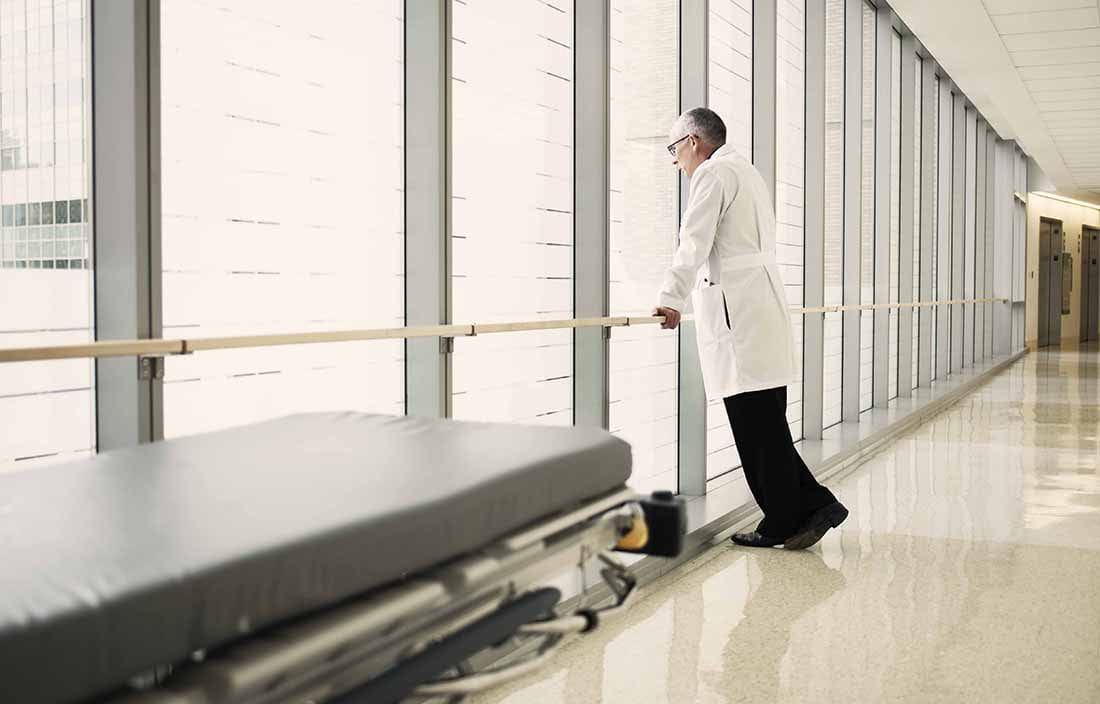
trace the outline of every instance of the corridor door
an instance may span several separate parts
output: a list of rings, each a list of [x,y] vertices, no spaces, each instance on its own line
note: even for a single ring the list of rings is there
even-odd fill
[[[1086,341],[1100,341],[1100,229],[1088,226],[1082,226],[1082,244],[1081,327],[1081,340]]]
[[[1063,244],[1062,221],[1041,217],[1039,242],[1040,250],[1039,275],[1039,316],[1038,345],[1041,347],[1061,344],[1062,281],[1061,263]]]

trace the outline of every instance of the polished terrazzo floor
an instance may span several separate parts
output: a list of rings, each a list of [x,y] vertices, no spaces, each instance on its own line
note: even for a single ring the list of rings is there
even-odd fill
[[[650,587],[626,615],[568,646],[537,674],[470,700],[476,704],[794,702],[1100,702],[1100,353],[1092,349],[1033,353],[931,421],[890,444],[832,486],[851,511],[849,521],[810,551],[749,550],[720,545]]]

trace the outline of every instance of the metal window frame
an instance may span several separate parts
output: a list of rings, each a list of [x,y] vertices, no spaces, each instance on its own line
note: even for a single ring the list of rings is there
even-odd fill
[[[966,204],[965,200],[966,186],[966,99],[953,85],[952,154],[952,199],[951,242],[950,297],[956,300],[965,299],[965,226]],[[956,373],[962,370],[964,365],[964,305],[952,304],[950,327],[951,344],[950,357],[950,373]]]
[[[1026,297],[1026,275],[1029,258],[1029,247],[1027,235],[1027,223],[1026,208],[1023,203],[1019,203],[1013,199],[1012,201],[1016,215],[1016,259],[1018,268],[1016,276],[1020,290],[1019,299],[1022,303]],[[1026,310],[1024,305],[1015,306],[1017,327],[1016,340],[1016,349],[1022,349],[1027,345],[1026,332]],[[1029,164],[1025,153],[1017,146],[1017,162],[1019,166],[1019,180],[1013,191],[1026,192],[1027,188]]]
[[[706,493],[707,478],[706,465],[707,458],[706,425],[707,398],[703,386],[701,368],[695,341],[695,323],[687,320],[679,325],[678,342],[679,347],[677,477],[679,494],[690,496],[700,496]],[[681,111],[708,104],[708,44],[709,5],[707,0],[680,0],[680,76],[679,87]],[[689,183],[681,173],[679,217],[682,217],[687,201]]]
[[[901,118],[900,163],[899,282],[899,303],[913,303],[913,283],[915,275],[913,257],[914,242],[915,208],[920,208],[920,203],[915,201],[915,150],[918,145],[919,136],[916,131],[913,117],[916,106],[916,37],[903,35],[901,45]],[[902,308],[899,313],[898,354],[898,393],[901,398],[912,396],[913,328],[912,324],[914,312],[913,308]]]
[[[404,47],[405,277],[405,317],[407,325],[447,325],[452,318],[451,273],[452,122],[451,117],[451,0],[405,0]],[[405,372],[406,414],[438,418],[450,417],[452,408],[452,358],[450,346],[432,338],[405,341]]]
[[[609,316],[610,157],[610,0],[591,0],[574,6],[574,167],[573,171],[574,243],[574,317],[582,318]],[[573,425],[607,428],[609,424],[609,342],[606,328],[579,328],[573,332]]]
[[[998,242],[998,234],[996,222],[997,184],[996,156],[997,146],[997,135],[993,129],[989,127],[986,137],[986,196],[984,213],[986,233],[986,287],[988,294],[992,297],[998,296],[997,275],[997,256],[1004,251]],[[988,356],[992,357],[996,355],[996,333],[999,315],[998,309],[1003,308],[1004,304],[989,303],[986,310],[985,345]]]
[[[93,227],[94,327],[96,341],[162,337],[160,177],[160,0],[120,0],[88,3],[91,31],[90,43],[92,175],[89,191]],[[158,374],[142,376],[131,358],[95,360],[95,416],[98,450],[110,450],[163,439],[163,386]]]
[[[998,139],[995,144],[994,154],[996,175],[994,186],[996,194],[992,213],[994,219],[995,249],[999,254],[994,263],[994,294],[1010,299],[1009,303],[998,306],[995,310],[994,337],[994,353],[1001,355],[1010,353],[1014,346],[1015,328],[1012,300],[1015,292],[1014,277],[1017,270],[1015,238],[1015,206],[1012,202],[1014,161],[1012,157],[1014,148],[1012,141]]]
[[[891,188],[891,163],[895,146],[892,141],[892,97],[893,77],[892,64],[893,12],[883,3],[875,9],[876,52],[874,57],[875,69],[875,109],[874,132],[875,136],[874,213],[873,297],[875,304],[888,304],[890,300],[891,266],[891,215],[895,198]],[[889,352],[890,328],[890,309],[878,308],[873,311],[872,404],[874,408],[888,408],[889,402],[890,356]]]
[[[975,158],[976,173],[975,212],[975,298],[980,299],[988,297],[986,274],[987,252],[985,212],[986,192],[986,149],[988,124],[983,120],[979,119],[976,126],[975,137],[976,141]],[[984,361],[987,357],[985,346],[985,317],[987,304],[976,304],[974,308],[973,325],[973,359],[975,363]]]
[[[864,0],[845,0],[844,80],[843,201],[844,240],[843,245],[843,303],[847,306],[860,304],[861,261],[860,245],[862,192],[862,36]],[[847,310],[842,313],[842,422],[858,422],[860,414],[860,310]]]
[[[977,112],[968,100],[964,104],[964,124],[963,203],[964,201],[962,260],[961,264],[962,276],[961,298],[968,299],[979,297],[968,295],[967,290],[968,286],[977,292],[977,220],[976,216],[977,192]],[[975,358],[975,334],[976,304],[963,304],[962,309],[962,367],[967,368],[973,365]],[[969,172],[973,165],[975,173],[975,197],[972,202],[968,195]],[[975,151],[974,164],[971,164],[970,149],[970,136],[972,126],[975,137],[973,146]],[[966,247],[973,232],[975,240],[973,253],[968,253]],[[973,265],[973,279],[969,272]]]
[[[937,150],[938,161],[937,165],[938,193],[936,272],[936,301],[946,301],[951,299],[952,271],[952,251],[951,243],[953,199],[952,194],[953,181],[951,144],[943,139],[946,125],[950,125],[953,131],[953,95],[949,79],[941,74],[937,104],[938,115]],[[935,379],[945,379],[950,375],[951,329],[951,316],[952,310],[950,306],[937,306],[936,356]]]
[[[933,263],[937,253],[933,247],[933,232],[938,214],[933,206],[932,193],[937,184],[938,165],[934,159],[932,145],[937,143],[939,136],[935,128],[939,123],[932,118],[938,110],[939,96],[936,86],[937,66],[931,58],[924,57],[922,69],[922,118],[920,139],[921,143],[921,207],[920,300],[931,301],[936,294],[933,286],[932,271]],[[931,387],[934,356],[937,351],[932,348],[933,307],[920,308],[918,324],[918,388]]]
[[[753,48],[752,67],[752,161],[768,187],[774,211],[777,197],[777,156],[776,143],[777,127],[776,123],[777,79],[777,0],[753,0],[752,41]]]
[[[806,2],[804,69],[805,98],[804,249],[804,306],[809,307],[824,306],[825,151],[826,81],[826,6],[824,2]],[[803,436],[810,440],[821,440],[823,429],[824,360],[824,313],[804,314],[803,411]]]

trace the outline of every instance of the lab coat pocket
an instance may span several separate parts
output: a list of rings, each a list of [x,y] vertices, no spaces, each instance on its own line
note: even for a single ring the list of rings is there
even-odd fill
[[[736,380],[736,361],[732,334],[727,323],[727,315],[722,286],[710,285],[697,288],[693,293],[697,344],[706,395],[711,399],[722,398],[732,394]]]

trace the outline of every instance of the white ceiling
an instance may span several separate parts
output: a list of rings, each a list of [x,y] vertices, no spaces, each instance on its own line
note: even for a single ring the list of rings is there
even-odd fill
[[[891,0],[891,6],[1003,138],[1016,139],[1027,153],[1032,156],[1061,194],[1100,203],[1100,0]]]

